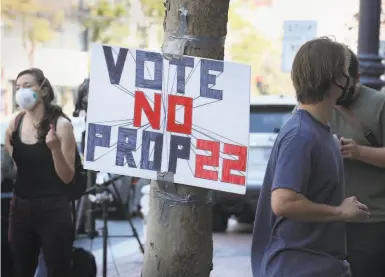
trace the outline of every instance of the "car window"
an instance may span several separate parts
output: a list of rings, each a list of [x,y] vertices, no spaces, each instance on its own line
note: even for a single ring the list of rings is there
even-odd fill
[[[264,106],[252,106],[250,110],[250,133],[277,133],[285,122],[288,120],[294,107],[293,105],[281,105],[277,106],[271,105]]]

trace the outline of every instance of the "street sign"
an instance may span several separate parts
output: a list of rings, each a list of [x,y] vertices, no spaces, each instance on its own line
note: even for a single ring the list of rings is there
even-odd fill
[[[282,72],[290,72],[294,58],[298,50],[304,43],[308,41],[316,38],[317,34],[317,21],[301,20],[288,20],[284,22],[283,30],[284,29],[283,41],[282,60]]]
[[[241,194],[245,194],[249,135],[250,78],[251,71],[249,65],[183,56],[168,59],[160,53],[95,44],[92,48],[85,156],[85,168],[87,169],[156,180],[159,172],[173,172],[174,182],[199,187]]]

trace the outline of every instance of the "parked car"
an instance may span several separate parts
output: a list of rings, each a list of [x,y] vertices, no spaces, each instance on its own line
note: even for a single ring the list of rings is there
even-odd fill
[[[240,195],[217,191],[213,192],[213,231],[222,232],[226,230],[229,217],[234,215],[240,223],[253,223],[257,204],[267,165],[271,150],[280,129],[289,117],[297,102],[294,97],[286,96],[256,96],[251,98],[250,113],[250,135],[248,165],[248,169],[246,195]]]

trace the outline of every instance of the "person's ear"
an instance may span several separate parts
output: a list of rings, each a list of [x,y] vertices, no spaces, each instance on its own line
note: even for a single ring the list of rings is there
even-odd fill
[[[41,91],[40,90],[41,94],[41,98],[43,98],[43,99],[47,97],[48,95],[48,88],[45,86],[44,86],[40,89]]]

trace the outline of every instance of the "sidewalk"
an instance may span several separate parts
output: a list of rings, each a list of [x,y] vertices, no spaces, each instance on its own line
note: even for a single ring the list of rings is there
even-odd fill
[[[251,271],[250,258],[248,257],[214,257],[214,268],[209,277],[232,277],[236,276],[245,277],[252,277]],[[109,263],[108,266],[107,277],[121,277],[125,276],[136,277],[141,277],[141,272],[143,260],[143,255],[139,253],[137,254],[131,255],[123,258],[119,258],[116,262],[116,264],[118,271],[115,269],[115,265],[113,263]],[[98,277],[102,277],[102,266],[98,264]]]
[[[213,235],[213,268],[210,277],[232,277],[236,276],[243,277],[251,277],[250,250],[251,252],[251,234],[252,226],[242,226],[230,219],[228,232],[221,234],[218,233]],[[140,277],[143,264],[143,255],[140,251],[137,241],[133,238],[111,238],[109,240],[107,259],[108,263],[107,272],[107,277]],[[98,277],[102,277],[102,260],[103,256],[102,249],[102,238],[98,237],[92,242],[88,239],[77,240],[76,245],[92,251],[95,257],[98,268]],[[130,228],[127,222],[121,221],[112,221],[108,223],[111,235],[117,235],[130,234]],[[143,226],[142,221],[134,218],[133,222],[143,242]],[[100,228],[102,224],[98,219],[96,227]]]
[[[108,267],[107,274],[108,277],[124,277],[128,276],[133,277],[141,277],[141,272],[143,261],[143,256],[140,252],[136,254],[131,255],[124,257],[122,257],[116,260],[116,265],[117,269],[115,268],[115,264],[112,262],[108,263]],[[102,277],[102,264],[98,264],[98,273],[97,277]]]

